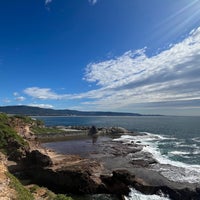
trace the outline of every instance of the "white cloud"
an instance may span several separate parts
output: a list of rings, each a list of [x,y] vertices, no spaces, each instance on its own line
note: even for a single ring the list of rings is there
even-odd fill
[[[90,4],[95,5],[97,2],[97,0],[88,0]]]
[[[49,104],[29,104],[28,106],[36,107],[45,108],[53,108],[53,106]]]
[[[134,51],[127,51],[122,55],[113,59],[108,60],[96,63],[90,63],[86,68],[84,80],[93,83],[98,86],[99,89],[89,91],[84,93],[74,94],[58,94],[54,92],[49,88],[42,88],[34,87],[25,89],[24,92],[28,95],[35,98],[46,100],[50,99],[54,100],[58,99],[63,100],[81,99],[82,103],[83,109],[104,110],[123,110],[123,108],[129,110],[134,110],[134,106],[144,106],[148,109],[148,105],[156,107],[157,104],[160,107],[165,106],[167,101],[169,103],[175,101],[180,103],[183,108],[185,104],[186,107],[191,106],[194,101],[192,100],[200,100],[200,92],[199,88],[200,82],[200,27],[192,32],[182,41],[169,47],[169,49],[165,50],[154,56],[149,57],[146,52],[146,48]],[[173,107],[177,106],[178,104],[171,103]],[[196,106],[200,105],[200,101],[197,101]]]
[[[13,95],[14,96],[18,96],[19,95],[18,92],[14,92]]]
[[[89,82],[93,82],[100,86],[100,90],[93,91],[93,95],[104,96],[94,102],[98,106],[102,107],[106,105],[111,108],[115,108],[129,105],[130,106],[136,103],[158,102],[165,101],[192,99],[200,99],[200,92],[199,88],[200,82],[199,76],[200,72],[200,27],[192,32],[188,37],[181,42],[173,45],[169,49],[149,58],[144,49],[133,51],[129,51],[118,57],[117,58],[97,63],[90,63],[86,69],[85,80]]]
[[[20,97],[16,97],[15,100],[20,101],[24,101],[26,98],[22,96],[18,96]]]
[[[31,88],[26,88],[24,91],[24,93],[32,97],[39,99],[50,99],[57,100],[61,99],[66,95],[59,95],[53,92],[53,90],[52,92],[50,88],[43,88],[33,87],[29,87]]]
[[[6,99],[1,100],[5,103],[10,103],[11,101],[11,100],[6,98]]]

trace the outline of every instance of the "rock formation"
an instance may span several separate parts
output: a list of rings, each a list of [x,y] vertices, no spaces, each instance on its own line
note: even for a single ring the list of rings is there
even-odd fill
[[[199,184],[181,184],[170,181],[157,172],[152,170],[151,166],[158,164],[149,154],[141,151],[142,149],[141,145],[136,144],[124,145],[120,142],[116,142],[110,141],[99,144],[98,149],[99,151],[94,153],[87,158],[82,158],[76,155],[62,155],[42,147],[39,144],[34,138],[30,128],[36,122],[20,123],[20,119],[12,121],[10,123],[18,133],[18,134],[24,138],[24,146],[16,140],[9,139],[9,145],[12,144],[14,149],[22,149],[23,151],[17,157],[17,159],[9,153],[9,158],[14,160],[19,164],[23,164],[23,170],[31,178],[33,182],[43,185],[57,192],[64,193],[86,194],[99,193],[104,193],[115,194],[120,197],[129,193],[131,187],[135,188],[140,191],[146,194],[156,194],[163,193],[172,199],[179,200],[198,200],[200,195],[200,188]],[[100,128],[97,130],[103,134],[114,134],[112,135],[128,133],[126,129],[120,128]]]

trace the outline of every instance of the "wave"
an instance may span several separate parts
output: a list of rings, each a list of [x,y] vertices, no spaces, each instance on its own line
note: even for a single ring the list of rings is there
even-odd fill
[[[147,195],[143,194],[138,191],[134,189],[131,189],[131,191],[129,195],[129,197],[125,197],[125,200],[171,200],[167,197],[163,197],[158,195]]]
[[[150,153],[155,160],[159,163],[152,166],[153,169],[160,172],[163,176],[172,181],[185,183],[183,182],[192,183],[199,183],[200,181],[200,165],[190,165],[182,162],[170,160],[170,157],[166,155],[162,155],[158,146],[159,141],[172,139],[164,136],[157,135],[152,133],[142,132],[141,135],[134,136],[128,135],[120,136],[122,137],[114,140],[117,141],[121,141],[125,144],[134,142],[135,143],[141,144],[143,147],[142,151],[145,152]],[[177,155],[182,153],[186,156],[190,153],[188,152],[171,151],[171,153],[173,153]],[[198,153],[198,151],[197,151],[193,153]]]
[[[200,143],[200,137],[194,137],[196,138],[192,138],[192,140],[198,143]]]
[[[178,151],[172,151],[167,154],[180,155],[182,156],[183,155],[190,155],[191,153],[190,152]]]

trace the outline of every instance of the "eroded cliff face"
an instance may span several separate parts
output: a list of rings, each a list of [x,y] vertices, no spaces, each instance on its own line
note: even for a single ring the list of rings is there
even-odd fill
[[[8,164],[11,160],[17,162],[21,161],[25,156],[26,158],[26,152],[30,151],[29,150],[29,146],[27,141],[22,138],[20,134],[15,128],[16,128],[13,124],[14,120],[16,122],[18,119],[14,117],[10,117],[4,114],[0,113],[0,199],[4,200],[11,199],[9,200],[26,199],[32,199],[32,196],[30,192],[9,172],[8,168]],[[23,125],[25,128],[25,123]]]
[[[9,117],[8,120],[9,124],[17,133],[19,135],[23,138],[28,141],[31,140],[35,140],[35,138],[36,138],[34,134],[31,130],[31,127],[39,126],[43,126],[41,122],[39,120],[35,120],[29,117],[17,116],[12,116],[14,117]]]
[[[105,174],[105,170],[106,171],[101,163],[92,159],[81,158],[80,156],[76,155],[62,155],[47,149],[43,148],[37,141],[34,135],[31,130],[31,127],[37,126],[37,122],[33,120],[30,120],[19,117],[15,118],[13,116],[9,121],[10,126],[15,130],[20,137],[22,137],[26,144],[28,144],[25,150],[25,155],[22,155],[22,159],[16,162],[23,166],[23,170],[35,183],[46,186],[56,192],[64,193],[68,192],[78,194],[106,193],[121,194],[128,194],[129,190],[128,185],[124,184],[120,184],[120,181],[111,178],[110,181],[108,179],[113,176],[111,174],[106,178],[102,178],[102,174]],[[12,165],[8,167],[12,170]],[[113,179],[117,184],[113,183]]]
[[[5,154],[4,156],[1,152],[0,155],[0,200],[9,200],[16,199],[16,192],[10,185],[11,181],[9,177],[7,175],[8,171],[6,165],[6,159]]]

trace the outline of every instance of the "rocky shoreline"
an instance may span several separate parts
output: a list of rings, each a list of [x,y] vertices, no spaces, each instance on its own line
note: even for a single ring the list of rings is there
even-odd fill
[[[128,195],[131,187],[145,194],[156,194],[165,196],[175,200],[195,200],[199,199],[200,193],[200,185],[198,184],[173,182],[154,169],[155,164],[156,166],[161,167],[159,163],[149,154],[142,151],[143,147],[141,144],[133,143],[125,144],[121,141],[116,141],[110,140],[98,144],[98,151],[91,153],[87,158],[83,158],[77,155],[65,155],[59,154],[49,149],[45,149],[39,144],[37,139],[33,135],[28,126],[20,126],[20,132],[18,129],[18,134],[23,133],[23,137],[29,145],[29,149],[26,149],[26,152],[22,159],[14,164],[11,162],[8,167],[12,173],[22,171],[32,180],[30,181],[46,187],[57,193],[86,194],[112,194],[116,195],[118,199],[124,199],[124,195]],[[96,134],[92,135],[92,137],[102,135],[119,136],[125,134],[135,135],[134,134],[122,128],[112,127],[114,128],[99,128]],[[89,127],[60,127],[68,130],[68,137],[70,131],[72,135],[82,131],[84,135],[87,132]]]

